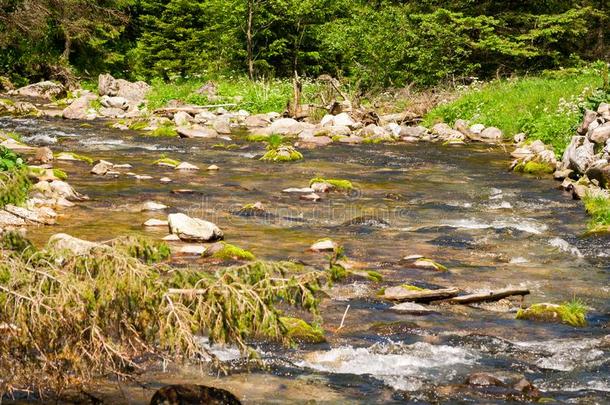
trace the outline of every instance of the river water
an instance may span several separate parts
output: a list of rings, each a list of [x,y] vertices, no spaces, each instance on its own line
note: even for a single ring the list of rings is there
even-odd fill
[[[169,383],[199,383],[230,389],[246,403],[402,403],[408,402],[443,403],[528,401],[509,389],[477,389],[463,385],[468,375],[476,371],[492,374],[509,385],[523,377],[536,385],[543,397],[566,403],[609,403],[610,394],[610,237],[584,236],[587,218],[580,203],[557,189],[558,182],[507,172],[509,155],[503,148],[486,145],[444,146],[433,144],[339,145],[303,150],[304,161],[270,165],[255,158],[265,150],[261,144],[245,142],[243,134],[235,133],[232,140],[194,140],[151,138],[132,131],[119,131],[98,123],[87,125],[52,119],[1,119],[0,129],[19,131],[27,144],[48,145],[55,151],[73,151],[117,164],[130,163],[132,172],[154,178],[141,181],[127,175],[96,177],[83,162],[54,162],[68,173],[70,184],[91,199],[63,212],[56,226],[29,229],[29,237],[42,245],[52,233],[65,232],[89,240],[105,240],[125,234],[142,234],[153,238],[167,235],[167,229],[145,229],[141,224],[148,218],[165,219],[166,213],[142,213],[135,207],[148,199],[169,205],[169,212],[182,212],[214,222],[224,230],[226,241],[248,249],[264,260],[293,259],[321,267],[326,257],[306,251],[312,242],[327,236],[343,245],[348,257],[385,276],[382,284],[358,280],[336,284],[321,307],[328,343],[288,349],[263,345],[258,347],[266,366],[245,370],[234,348],[215,348],[233,366],[228,376],[212,375],[196,366],[152,366],[134,382],[117,385],[103,380],[95,387],[99,395],[117,403],[147,403],[155,389]],[[454,286],[467,291],[513,286],[531,289],[524,302],[564,302],[577,297],[590,307],[587,328],[515,320],[515,313],[496,307],[437,306],[434,314],[419,316],[398,314],[388,310],[391,305],[377,298],[377,291],[384,286],[402,283],[424,286]],[[308,186],[309,179],[317,177],[350,179],[358,190],[349,194],[327,194],[317,203],[300,200],[297,194],[282,193],[283,188]],[[400,259],[413,254],[423,255],[449,267],[448,273],[406,267]],[[241,217],[233,214],[240,206],[260,200],[273,216],[265,218]],[[163,156],[195,164],[203,170],[186,173],[151,164]],[[360,215],[375,215],[390,224],[382,227],[347,226],[343,223]],[[202,260],[186,258],[187,264],[206,266]],[[188,194],[171,193],[178,188],[194,190]],[[219,171],[205,171],[211,163],[220,167]],[[159,179],[166,176],[174,181],[162,184]],[[228,150],[215,144],[238,145]],[[337,331],[348,305],[343,328]]]

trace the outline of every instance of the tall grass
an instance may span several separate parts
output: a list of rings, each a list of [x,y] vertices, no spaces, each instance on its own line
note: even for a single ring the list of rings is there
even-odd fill
[[[174,99],[189,103],[202,105],[232,103],[236,104],[235,109],[243,109],[252,113],[281,112],[286,108],[287,104],[293,97],[293,88],[292,81],[276,79],[252,81],[243,76],[233,77],[222,76],[212,80],[217,86],[217,99],[209,100],[206,96],[195,93],[200,88],[207,83],[208,79],[181,79],[170,82],[165,82],[159,79],[152,80],[153,89],[148,96],[149,108],[153,109],[165,106],[167,102]],[[320,89],[320,85],[306,80],[303,84],[302,103],[314,102]]]
[[[607,93],[600,94],[599,88],[604,84],[600,67],[596,65],[585,69],[548,72],[540,76],[501,80],[496,80],[486,84],[478,84],[464,89],[463,94],[454,101],[437,106],[425,118],[425,123],[429,125],[442,121],[452,124],[458,119],[500,128],[508,137],[524,131],[530,139],[539,139],[552,146],[557,154],[561,154],[570,141],[582,119],[582,111],[585,107],[590,108],[607,98]]]
[[[588,194],[584,196],[583,200],[587,213],[592,217],[588,225],[590,231],[594,232],[603,230],[610,231],[610,198],[603,195],[594,195]]]

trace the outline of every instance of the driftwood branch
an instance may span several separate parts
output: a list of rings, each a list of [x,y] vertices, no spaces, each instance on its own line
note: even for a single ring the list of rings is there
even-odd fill
[[[470,294],[456,297],[450,299],[449,302],[453,304],[468,304],[482,302],[498,301],[498,300],[512,296],[524,296],[529,294],[531,292],[527,289],[516,289],[507,288],[494,291],[490,291],[479,293]]]

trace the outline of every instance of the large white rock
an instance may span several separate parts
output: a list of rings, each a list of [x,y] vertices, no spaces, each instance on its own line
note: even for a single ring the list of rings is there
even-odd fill
[[[40,98],[44,98],[50,100],[59,97],[65,93],[65,89],[63,85],[50,81],[41,81],[43,82],[36,83],[11,91],[10,94],[12,94],[29,97]]]
[[[71,252],[76,255],[85,255],[90,253],[92,249],[99,248],[109,248],[108,246],[102,245],[98,243],[88,241],[76,238],[64,233],[59,233],[51,236],[47,244],[48,246],[58,250],[66,250]]]
[[[181,213],[177,213],[168,215],[168,221],[170,232],[178,236],[181,240],[189,242],[208,242],[223,239],[223,233],[221,229],[213,223],[197,218],[193,218]]]

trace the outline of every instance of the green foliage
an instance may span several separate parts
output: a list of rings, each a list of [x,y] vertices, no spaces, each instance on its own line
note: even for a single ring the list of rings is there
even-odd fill
[[[425,124],[430,125],[441,120],[451,125],[458,119],[464,119],[472,123],[479,123],[500,128],[506,134],[511,136],[520,132],[526,132],[529,139],[540,139],[545,143],[553,146],[557,154],[561,154],[570,141],[582,119],[582,110],[598,102],[590,97],[602,97],[596,89],[603,83],[598,69],[594,67],[558,74],[548,74],[541,76],[507,80],[497,80],[485,85],[477,84],[466,89],[457,100],[437,106],[425,118]]]
[[[582,198],[587,212],[591,217],[588,226],[590,232],[610,231],[610,198],[600,194],[595,195],[587,194]]]
[[[170,257],[171,251],[167,243],[160,241],[151,241],[147,239],[138,237],[127,237],[115,241],[113,245],[118,250],[123,251],[128,255],[137,259],[146,264],[152,264],[164,261]]]
[[[21,168],[24,164],[22,157],[17,154],[10,149],[0,145],[0,171],[8,171]]]
[[[27,167],[19,167],[21,168],[16,168],[9,171],[0,171],[0,208],[8,204],[20,205],[24,203],[27,197],[31,184],[29,177]]]
[[[138,131],[141,130],[142,130],[148,126],[148,122],[143,120],[134,120],[128,125],[129,129]]]
[[[336,189],[342,191],[351,191],[354,187],[351,181],[343,179],[326,179],[319,177],[315,177],[309,181],[310,186],[315,183],[328,183]]]

